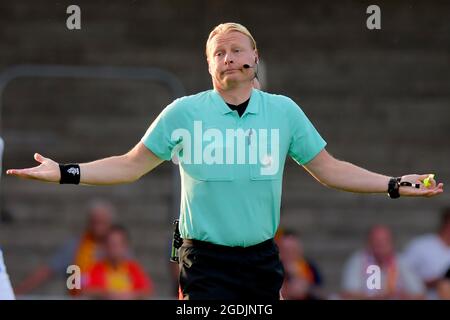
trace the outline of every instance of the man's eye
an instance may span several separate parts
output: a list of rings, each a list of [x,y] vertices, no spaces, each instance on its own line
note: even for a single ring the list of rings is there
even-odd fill
[[[216,56],[221,56],[222,54],[222,52],[218,52],[217,51]]]
[[[237,53],[241,51],[240,49],[235,49],[234,51]]]

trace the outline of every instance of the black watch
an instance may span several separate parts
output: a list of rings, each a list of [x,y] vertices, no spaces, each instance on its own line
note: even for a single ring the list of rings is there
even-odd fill
[[[393,177],[389,180],[388,187],[388,194],[391,199],[395,199],[400,197],[399,189],[400,187],[401,177]]]

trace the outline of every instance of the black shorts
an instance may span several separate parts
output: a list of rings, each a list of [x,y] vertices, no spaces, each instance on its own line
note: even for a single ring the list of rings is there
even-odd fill
[[[280,260],[278,248],[272,238],[259,244],[245,248],[241,247],[232,247],[217,245],[206,242],[194,240],[185,240],[179,251],[180,263],[180,288],[184,300],[278,300],[284,277],[284,270]]]

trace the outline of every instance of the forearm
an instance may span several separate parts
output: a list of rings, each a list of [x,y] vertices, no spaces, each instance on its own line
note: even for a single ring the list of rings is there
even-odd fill
[[[345,191],[359,193],[384,193],[388,192],[388,185],[391,177],[372,172],[350,163],[336,159],[323,149],[303,167],[316,179],[324,185],[333,188]],[[443,192],[443,183],[437,183],[434,179],[434,175],[429,174],[410,174],[401,176],[401,181],[406,183],[404,186],[400,185],[398,191],[400,196],[422,196],[429,197],[437,195]]]
[[[320,182],[329,187],[349,192],[364,193],[383,193],[387,192],[388,184],[390,178],[391,177],[372,172],[348,162],[337,160],[329,164],[329,167],[324,169],[324,174],[320,176]]]
[[[35,167],[22,169],[10,169],[5,172],[9,175],[14,175],[20,177],[54,183],[71,183],[87,185],[111,185],[129,183],[135,181],[145,174],[153,169],[164,161],[159,158],[140,141],[136,146],[124,155],[110,157],[86,163],[79,164],[80,170],[75,166],[67,165],[61,172],[61,165],[57,162],[49,158],[46,158],[36,152],[33,158],[41,164]]]
[[[128,159],[127,155],[121,155],[119,156],[114,156],[90,162],[80,164],[80,184],[87,185],[112,185],[130,183],[140,178],[139,172],[133,162]]]

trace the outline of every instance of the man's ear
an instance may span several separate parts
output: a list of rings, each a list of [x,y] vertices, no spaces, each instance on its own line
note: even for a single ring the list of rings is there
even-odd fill
[[[212,75],[211,70],[210,62],[209,59],[207,59],[208,69],[209,74]]]
[[[256,49],[254,50],[255,58],[254,60],[257,65],[259,62],[259,55],[257,50]]]

